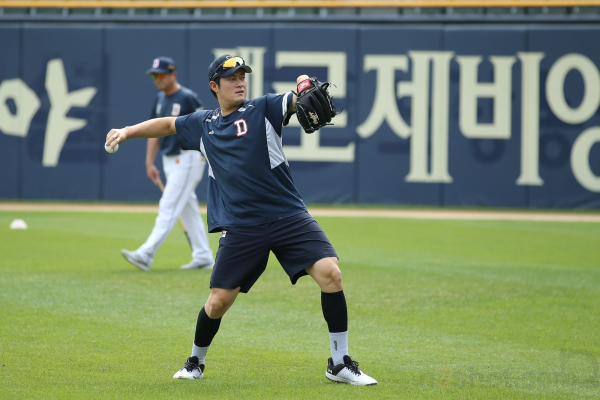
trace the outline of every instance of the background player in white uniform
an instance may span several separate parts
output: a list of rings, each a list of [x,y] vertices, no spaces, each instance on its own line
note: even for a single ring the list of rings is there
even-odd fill
[[[160,186],[160,173],[154,164],[157,153],[161,154],[167,182],[159,204],[159,212],[152,232],[145,243],[135,251],[121,250],[122,255],[132,264],[143,270],[149,270],[157,251],[172,229],[177,220],[181,218],[186,228],[192,251],[192,261],[180,268],[185,269],[213,269],[213,254],[209,246],[206,230],[199,212],[195,190],[202,178],[206,162],[199,152],[192,150],[182,150],[175,136],[148,139],[146,160],[147,174],[150,180]],[[168,57],[154,58],[152,68],[147,71],[152,77],[157,88],[161,91],[156,97],[150,118],[186,115],[203,108],[196,94],[178,83],[175,61]]]

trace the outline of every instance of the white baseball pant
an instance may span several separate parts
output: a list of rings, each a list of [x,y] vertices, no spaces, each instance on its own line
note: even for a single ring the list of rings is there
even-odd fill
[[[166,178],[166,183],[164,191],[159,203],[159,212],[152,232],[146,241],[137,251],[149,264],[153,262],[154,256],[180,217],[186,227],[192,248],[192,259],[204,265],[213,261],[213,253],[209,246],[207,235],[203,220],[199,212],[198,202],[195,190],[202,178],[206,162],[198,151],[183,151],[178,155],[169,155],[163,156],[163,167]]]

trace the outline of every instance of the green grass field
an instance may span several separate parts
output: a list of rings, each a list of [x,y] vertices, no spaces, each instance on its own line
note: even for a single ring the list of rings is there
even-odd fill
[[[189,261],[190,250],[177,225],[155,258],[151,272],[141,272],[121,259],[120,248],[136,249],[146,238],[155,222],[153,214],[30,212],[4,212],[0,212],[0,399],[15,398],[175,398],[272,399],[407,398],[505,399],[524,398],[600,398],[600,223],[446,221],[369,218],[317,218],[340,255],[350,319],[350,351],[365,371],[380,382],[375,387],[352,387],[329,382],[324,376],[329,350],[328,330],[321,314],[319,288],[308,276],[292,287],[273,255],[264,275],[247,295],[241,295],[226,316],[208,354],[205,379],[197,381],[176,381],[171,378],[190,354],[197,315],[209,292],[210,271],[180,271],[178,266]],[[11,230],[7,227],[15,217],[27,221],[29,230]],[[216,251],[219,235],[210,235],[211,245]]]

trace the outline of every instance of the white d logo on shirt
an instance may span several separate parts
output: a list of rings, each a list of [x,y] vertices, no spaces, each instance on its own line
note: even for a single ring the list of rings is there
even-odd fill
[[[239,119],[233,122],[236,126],[237,130],[237,136],[239,137],[245,135],[248,131],[248,129],[247,124],[245,119]]]
[[[180,104],[176,103],[174,103],[172,107],[171,117],[172,116],[179,116],[181,109],[181,108]]]

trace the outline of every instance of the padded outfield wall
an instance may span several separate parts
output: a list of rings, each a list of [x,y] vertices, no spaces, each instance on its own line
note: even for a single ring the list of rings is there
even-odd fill
[[[108,129],[134,124],[148,118],[156,89],[144,73],[157,55],[169,55],[178,62],[180,83],[196,91],[209,109],[218,105],[208,91],[207,67],[217,53],[241,54],[256,71],[249,76],[249,97],[292,90],[296,76],[305,73],[335,82],[339,86],[331,92],[345,111],[332,122],[336,124],[311,135],[301,133],[298,124],[284,129],[283,144],[297,185],[306,202],[519,207],[600,208],[600,51],[600,27],[592,25],[477,25],[443,24],[381,26],[364,24],[312,25],[276,24],[183,24],[171,25],[87,23],[3,23],[0,32],[0,199],[25,199],[155,201],[161,192],[145,177],[145,140],[127,141],[116,154],[107,154],[102,147]],[[201,200],[206,199],[206,176],[197,191]]]

